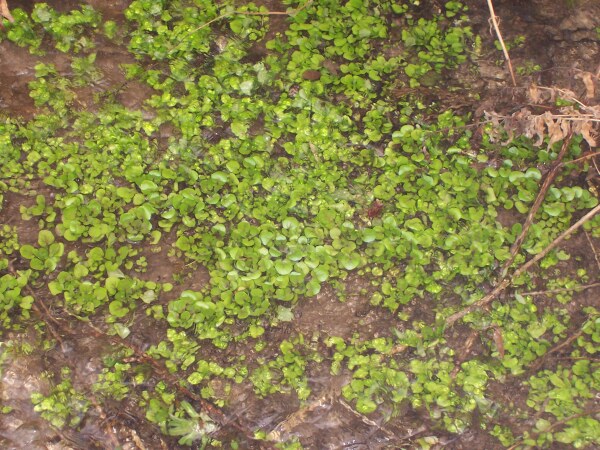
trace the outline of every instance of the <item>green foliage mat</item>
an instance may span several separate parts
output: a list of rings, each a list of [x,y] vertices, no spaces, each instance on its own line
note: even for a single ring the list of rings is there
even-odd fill
[[[87,330],[111,345],[99,350],[103,365],[86,386],[71,382],[74,367],[47,367],[55,373],[51,389],[31,396],[35,409],[55,427],[76,429],[91,406],[129,398],[139,414],[182,445],[237,446],[246,439],[268,440],[282,448],[300,448],[290,420],[265,426],[228,425],[219,409],[236,411],[235,391],[250,386],[256,402],[288,397],[298,417],[320,401],[310,377],[318,373],[345,374],[347,380],[331,401],[343,401],[360,417],[402,430],[400,415],[411,409],[428,429],[398,444],[429,448],[451,434],[478,433],[497,445],[544,446],[556,441],[578,447],[600,445],[598,409],[600,320],[597,309],[573,301],[572,294],[599,274],[572,245],[548,253],[534,273],[516,279],[513,290],[486,310],[468,314],[460,325],[446,330],[445,319],[484,296],[499,275],[548,167],[555,161],[561,143],[539,149],[523,137],[504,145],[492,142],[485,124],[476,140],[468,118],[427,97],[477,99],[466,81],[459,81],[478,56],[465,5],[452,0],[433,15],[415,1],[287,1],[280,15],[250,3],[237,7],[228,2],[134,0],[117,21],[105,20],[89,5],[62,14],[40,2],[30,14],[14,9],[15,24],[5,23],[0,45],[26,47],[38,60],[28,92],[37,109],[31,118],[0,117],[0,195],[3,223],[0,230],[0,308],[4,345],[18,355],[21,336],[36,327],[39,347],[60,354],[63,320],[74,321],[71,339]],[[540,252],[598,200],[577,178],[588,171],[587,162],[567,163],[581,155],[585,144],[575,135],[565,157],[566,164],[547,195],[511,269]],[[122,83],[111,83],[100,61],[107,48],[129,53]],[[319,327],[319,320],[300,326],[298,311],[308,312],[337,310],[345,328]],[[139,109],[123,105],[127,91],[139,92]],[[584,225],[590,240],[600,235],[597,218]],[[351,313],[356,301],[366,307],[372,322]],[[519,386],[521,398],[507,398],[501,391]],[[527,293],[547,289],[546,298]]]

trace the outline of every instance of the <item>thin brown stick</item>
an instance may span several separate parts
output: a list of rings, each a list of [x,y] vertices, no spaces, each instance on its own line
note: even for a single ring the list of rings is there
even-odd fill
[[[471,351],[476,339],[480,334],[481,330],[472,330],[462,347],[454,368],[450,374],[450,379],[454,380],[461,369],[461,365],[466,361]]]
[[[561,162],[571,142],[572,136],[572,132],[564,139],[563,144],[552,169],[548,172],[540,190],[537,195],[533,205],[530,210],[522,228],[521,232],[511,247],[511,256],[504,264],[501,271],[501,279],[504,279],[510,267],[514,261],[522,245],[533,222],[533,220],[544,200],[548,191],[562,166]]]
[[[578,163],[578,162],[592,158],[593,158],[600,155],[600,151],[598,152],[589,153],[583,156],[570,161],[566,161],[562,163],[564,165],[574,163]]]
[[[561,288],[549,290],[541,291],[532,291],[528,292],[520,293],[521,296],[532,296],[545,295],[549,295],[566,292],[579,291],[596,288],[596,287],[600,287],[600,283],[594,283],[587,285],[581,285],[570,288]]]
[[[585,121],[600,122],[600,120],[594,116],[590,114],[582,114],[578,116],[574,116],[570,114],[553,114],[548,118],[554,119],[558,118],[569,121]],[[510,115],[497,115],[498,118],[503,119],[513,119],[514,117]],[[480,124],[490,123],[492,121],[482,121],[478,123]],[[538,106],[537,104],[533,106]]]
[[[503,40],[496,17],[493,5],[492,0],[487,0],[488,7],[490,11],[491,19],[493,25],[498,38],[506,60],[507,62],[512,81],[514,87],[518,86],[517,85],[511,61],[506,47]]]
[[[594,255],[597,266],[600,272],[600,258],[594,246],[592,241],[587,232],[585,232],[585,235],[592,251]]]
[[[456,322],[468,314],[485,306],[495,299],[501,293],[516,279],[531,268],[535,264],[561,243],[565,239],[587,222],[593,218],[600,210],[600,205],[597,205],[568,229],[560,235],[549,245],[541,252],[517,269],[512,276],[501,281],[494,289],[494,290],[479,300],[460,311],[448,317],[445,322],[447,326],[451,326]]]
[[[569,345],[579,337],[583,334],[583,325],[577,332],[570,336],[564,341],[554,347],[545,353],[535,364],[531,366],[530,371],[535,373],[541,367],[548,356],[561,350]]]
[[[517,278],[524,273],[529,270],[529,268],[547,255],[551,251],[559,245],[559,244],[596,215],[600,210],[600,204],[591,210],[560,235],[547,247],[533,258],[518,269],[514,274],[511,279]]]
[[[363,414],[355,410],[352,406],[347,403],[342,399],[338,399],[338,403],[351,413],[361,420],[363,423],[384,433],[391,442],[398,441],[398,436],[383,426],[372,420]]]
[[[558,421],[554,423],[546,430],[544,430],[548,432],[558,427],[569,422],[570,421],[581,417],[592,416],[592,415],[600,413],[600,408],[596,408],[596,409],[587,410],[580,413],[574,414],[564,419]]]
[[[572,420],[582,417],[591,416],[600,413],[600,407],[595,409],[587,410],[580,413],[574,414],[570,416],[558,421],[554,423],[544,430],[545,433],[549,433],[553,430],[567,423]],[[516,443],[511,446],[506,450],[513,450],[520,446],[524,438],[519,438]]]

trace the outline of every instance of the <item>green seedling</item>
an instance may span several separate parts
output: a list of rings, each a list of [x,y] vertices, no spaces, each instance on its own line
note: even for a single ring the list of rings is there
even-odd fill
[[[30,261],[30,268],[37,271],[43,271],[47,273],[53,272],[57,267],[64,253],[64,244],[61,242],[55,242],[55,238],[51,231],[45,230],[41,230],[38,235],[38,243],[39,247],[35,247],[27,244],[20,247],[20,253],[22,257]]]

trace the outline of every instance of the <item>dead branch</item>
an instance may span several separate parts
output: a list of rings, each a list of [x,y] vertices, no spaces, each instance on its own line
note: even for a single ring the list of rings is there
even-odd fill
[[[542,251],[534,257],[517,269],[512,276],[501,281],[490,293],[479,300],[460,311],[448,317],[445,322],[447,326],[451,327],[454,323],[470,313],[482,308],[498,297],[511,283],[528,270],[574,232],[591,219],[600,211],[600,205],[597,205],[573,225],[556,238],[555,240]]]
[[[569,345],[579,337],[583,334],[583,325],[577,332],[570,336],[565,340],[548,351],[530,368],[530,372],[534,373],[538,371],[540,367],[541,367],[548,356],[561,350]]]
[[[575,163],[592,158],[593,158],[600,155],[600,152],[592,152],[594,153],[589,153],[583,156],[573,160],[564,162],[562,163],[563,165]]]
[[[582,417],[591,416],[600,413],[600,408],[595,408],[597,409],[592,409],[584,411],[580,413],[574,414],[570,416],[558,421],[554,423],[544,430],[545,433],[549,433],[555,429],[567,423],[572,420]],[[517,448],[522,444],[523,438],[519,438],[516,443],[511,446],[506,450],[513,450]]]
[[[587,231],[586,230],[585,235],[587,240],[594,255],[597,266],[600,272],[600,258]]]
[[[501,274],[501,280],[505,277],[509,268],[514,261],[521,247],[532,224],[534,218],[542,204],[546,196],[547,192],[562,166],[561,162],[571,142],[572,136],[572,131],[564,141],[562,147],[552,168],[548,173],[536,198],[532,207],[529,212],[524,224],[521,232],[511,247],[511,256],[502,267]]]

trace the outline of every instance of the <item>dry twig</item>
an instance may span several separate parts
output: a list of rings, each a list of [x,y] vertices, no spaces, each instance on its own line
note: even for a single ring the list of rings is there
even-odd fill
[[[560,293],[576,291],[580,291],[600,287],[600,283],[594,283],[587,285],[581,285],[570,288],[561,288],[549,290],[539,291],[533,291],[520,293],[521,296],[531,296],[546,295],[550,295]]]
[[[600,271],[600,258],[587,231],[586,230],[585,235],[590,246],[594,255],[599,271]]]
[[[562,165],[561,162],[571,142],[572,132],[571,132],[564,141],[555,163],[551,170],[548,173],[536,198],[532,207],[529,212],[524,224],[521,232],[511,247],[511,256],[502,267],[501,274],[501,280],[505,277],[509,268],[514,261],[523,243],[532,224],[535,216],[542,204],[547,192],[551,186]]]
[[[511,60],[501,34],[495,13],[493,5],[492,0],[487,0],[488,7],[490,11],[491,19],[493,25],[498,38],[506,60],[507,62],[513,85],[513,86],[517,86],[516,80],[512,66]]]
[[[549,433],[553,430],[567,423],[572,420],[582,417],[591,416],[600,413],[600,409],[596,408],[598,409],[593,409],[584,411],[580,413],[575,414],[565,418],[554,423],[544,430],[545,433]],[[513,450],[517,448],[522,444],[523,438],[516,440],[518,441],[506,450]]]
[[[530,367],[530,371],[533,373],[537,372],[540,367],[541,367],[548,356],[561,350],[569,345],[583,334],[583,326],[577,332],[570,336],[564,341],[554,347],[548,351],[540,358],[538,360],[535,364]]]
[[[497,298],[499,294],[503,292],[507,287],[511,285],[513,281],[526,272],[535,264],[542,259],[551,251],[555,248],[565,239],[587,222],[593,218],[600,210],[600,205],[597,205],[573,225],[559,236],[541,252],[517,269],[512,276],[501,281],[490,293],[479,300],[460,311],[448,317],[445,322],[447,326],[451,326],[456,322],[468,314],[477,310],[485,306]]]

